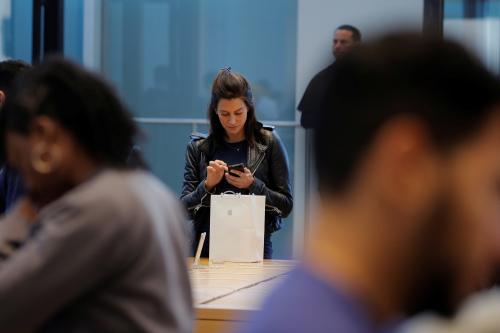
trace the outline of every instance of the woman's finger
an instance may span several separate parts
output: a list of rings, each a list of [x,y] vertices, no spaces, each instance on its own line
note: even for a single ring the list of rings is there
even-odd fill
[[[214,162],[219,165],[221,166],[225,166],[227,165],[224,161],[220,160],[215,160]]]
[[[225,169],[224,169],[220,167],[219,167],[216,169],[217,173],[221,175],[225,173]]]
[[[242,177],[245,173],[238,170],[232,169],[231,172],[232,173],[237,175],[241,177],[241,175]]]
[[[233,186],[235,182],[236,184],[239,179],[239,177],[235,177],[231,175],[228,173],[226,173],[225,176],[229,183],[230,182]]]

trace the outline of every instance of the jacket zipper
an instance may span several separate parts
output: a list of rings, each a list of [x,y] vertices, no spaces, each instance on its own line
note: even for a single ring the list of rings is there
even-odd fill
[[[265,157],[265,152],[263,152],[260,157],[255,167],[253,173],[252,171],[252,176],[254,175],[260,165],[263,161]],[[266,205],[266,207],[270,207],[270,211],[277,213],[280,218],[282,215],[282,211],[276,207],[268,205]]]
[[[201,199],[199,204],[196,205],[189,208],[187,209],[193,209],[193,212],[196,216],[197,211],[202,207],[203,207],[203,203],[202,203],[205,198],[207,195],[207,193],[205,193]]]
[[[267,209],[265,210],[270,211],[277,213],[279,217],[280,216],[281,218],[282,214],[282,211],[276,207],[274,206],[267,205],[265,206],[270,208],[269,210]]]
[[[260,157],[252,173],[252,177],[254,175],[260,165],[263,161],[265,157],[265,152],[263,152]]]

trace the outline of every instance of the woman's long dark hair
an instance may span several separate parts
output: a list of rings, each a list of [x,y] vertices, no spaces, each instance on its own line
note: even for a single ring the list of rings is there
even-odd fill
[[[257,121],[256,117],[251,88],[245,77],[238,73],[232,72],[230,68],[226,68],[219,71],[213,82],[212,89],[212,95],[208,110],[208,118],[210,122],[210,134],[208,139],[214,149],[218,145],[223,144],[226,134],[217,114],[217,107],[220,99],[228,99],[241,98],[244,102],[247,108],[247,119],[245,125],[245,138],[250,147],[254,147],[257,142],[263,142],[261,131],[262,125]]]

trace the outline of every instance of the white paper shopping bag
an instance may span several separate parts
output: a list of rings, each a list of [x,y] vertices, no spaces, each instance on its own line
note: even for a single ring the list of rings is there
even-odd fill
[[[212,262],[222,262],[226,261],[237,262],[258,262],[263,260],[265,220],[265,196],[231,194],[211,195],[209,260]]]

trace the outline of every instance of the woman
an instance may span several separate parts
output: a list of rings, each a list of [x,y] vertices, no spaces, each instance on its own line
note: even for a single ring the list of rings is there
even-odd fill
[[[100,79],[62,60],[52,60],[24,74],[8,99],[1,125],[6,135],[8,161],[21,172],[28,195],[0,224],[0,299],[4,305],[0,313],[0,326],[4,332],[162,332],[170,331],[190,332],[192,328],[192,308],[189,284],[184,259],[183,245],[182,208],[158,180],[145,171],[130,168],[129,161],[137,126],[111,90]]]
[[[271,128],[264,127],[257,121],[249,82],[241,75],[233,72],[228,68],[220,71],[213,82],[211,99],[208,110],[208,116],[210,123],[210,133],[208,137],[195,137],[187,148],[182,198],[194,223],[194,238],[192,246],[193,254],[202,232],[207,232],[207,237],[201,255],[208,258],[209,240],[210,195],[231,191],[247,194],[266,195],[264,259],[272,259],[272,249],[271,234],[281,228],[281,219],[288,216],[293,206],[289,177],[289,171],[286,153],[280,140]],[[246,167],[241,171],[234,170],[228,173],[228,166],[243,163]]]

